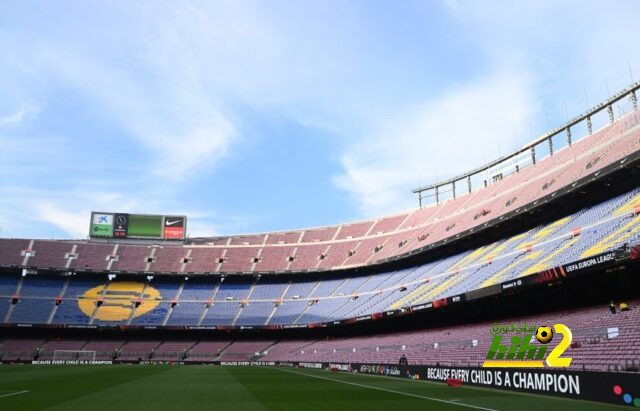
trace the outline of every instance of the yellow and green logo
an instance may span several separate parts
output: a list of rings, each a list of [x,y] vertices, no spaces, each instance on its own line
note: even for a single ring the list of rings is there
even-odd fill
[[[81,311],[86,315],[91,317],[95,310],[95,319],[103,321],[123,321],[129,319],[133,313],[133,318],[143,315],[157,307],[161,300],[161,296],[158,290],[150,286],[145,287],[144,283],[133,282],[129,281],[120,281],[94,287],[86,291],[78,300],[78,305]],[[102,301],[101,305],[97,305],[97,301]]]
[[[496,322],[491,329],[493,340],[482,367],[544,367],[543,359],[549,367],[568,367],[573,359],[560,357],[570,345],[572,340],[572,334],[569,328],[562,324],[556,324],[552,327],[521,324],[501,325]],[[555,334],[561,334],[563,337],[559,344],[547,355],[548,345],[553,339],[555,329]],[[509,340],[510,344],[503,342],[503,338],[507,338],[507,334],[513,334]],[[534,337],[540,345],[532,341]]]

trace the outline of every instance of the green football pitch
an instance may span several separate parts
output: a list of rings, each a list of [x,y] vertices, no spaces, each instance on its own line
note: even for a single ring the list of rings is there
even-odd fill
[[[259,367],[181,366],[148,366],[130,365],[108,366],[53,366],[9,365],[0,367],[0,410],[29,410],[46,409],[69,410],[200,410],[382,410],[389,411],[412,410],[540,410],[551,411],[623,409],[623,407],[589,402],[471,387],[449,387],[444,384],[387,377],[344,373],[334,373],[324,370]]]

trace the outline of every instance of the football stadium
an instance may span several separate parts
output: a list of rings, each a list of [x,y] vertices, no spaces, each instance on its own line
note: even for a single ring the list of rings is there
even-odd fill
[[[423,183],[404,193],[416,203],[411,209],[324,225],[238,234],[201,234],[199,216],[191,217],[188,197],[163,212],[125,204],[112,210],[113,203],[97,197],[79,223],[86,236],[0,234],[0,409],[92,409],[341,410],[433,409],[442,410],[598,410],[640,408],[640,111],[638,104],[640,82],[621,80],[626,85],[533,137],[479,164],[455,163],[455,173]],[[61,192],[73,208],[73,192]],[[283,226],[294,227],[296,222],[282,221]]]

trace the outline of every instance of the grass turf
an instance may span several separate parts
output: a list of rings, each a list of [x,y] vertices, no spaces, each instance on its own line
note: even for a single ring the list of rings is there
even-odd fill
[[[323,370],[282,369],[262,367],[178,366],[147,366],[131,365],[109,366],[42,366],[0,366],[0,410],[29,410],[48,409],[71,410],[130,409],[159,410],[313,410],[378,410],[393,411],[422,409],[445,410],[563,410],[616,410],[622,407],[597,403],[471,387],[450,388],[443,384],[395,378],[343,373],[333,373]]]

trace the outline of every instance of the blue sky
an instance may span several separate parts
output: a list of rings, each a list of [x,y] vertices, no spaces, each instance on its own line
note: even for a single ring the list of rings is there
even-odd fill
[[[464,171],[524,143],[602,99],[631,82],[631,72],[640,79],[640,4],[636,1],[544,1],[528,2],[454,1],[391,2],[375,1],[22,1],[0,1],[0,237],[85,237],[91,210],[178,214],[188,214],[190,235],[232,234],[331,224],[404,210],[418,205],[410,188]]]

